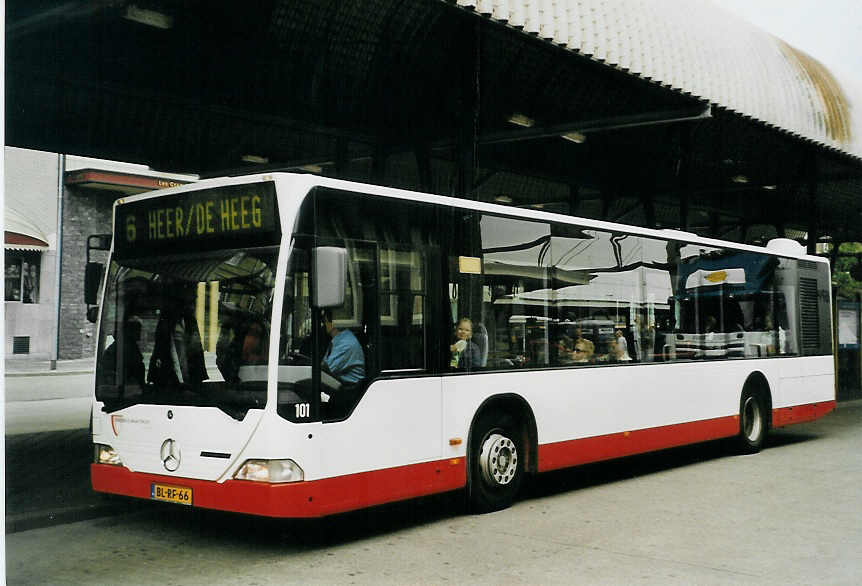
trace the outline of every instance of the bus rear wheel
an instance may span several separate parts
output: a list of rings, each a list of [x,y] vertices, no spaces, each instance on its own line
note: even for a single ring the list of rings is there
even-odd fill
[[[523,434],[511,415],[489,412],[480,416],[474,427],[471,442],[471,455],[469,491],[469,502],[472,511],[480,513],[495,511],[508,507],[514,500],[520,488],[524,474],[523,458],[524,450],[522,443]]]
[[[764,445],[767,433],[768,423],[765,403],[759,394],[748,391],[743,393],[740,404],[740,432],[738,438],[738,445],[742,453],[751,454],[759,452]]]

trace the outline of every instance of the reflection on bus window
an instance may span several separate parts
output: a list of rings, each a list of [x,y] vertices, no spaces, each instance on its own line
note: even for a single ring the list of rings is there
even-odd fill
[[[795,354],[787,297],[795,290],[795,261],[758,253],[727,250],[700,246],[684,246],[670,242],[667,246],[668,254],[665,287],[655,287],[647,294],[657,298],[668,286],[673,290],[668,298],[669,311],[664,318],[657,320],[658,338],[655,355],[657,360],[684,360],[752,358]]]
[[[204,254],[164,256],[142,261],[113,261],[109,272],[100,335],[96,398],[111,410],[138,402],[213,405],[241,418],[249,407],[265,405],[265,384],[276,253],[275,248],[247,251],[222,251]]]

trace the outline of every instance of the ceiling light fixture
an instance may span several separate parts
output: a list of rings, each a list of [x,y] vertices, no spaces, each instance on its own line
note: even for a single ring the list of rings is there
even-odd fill
[[[508,117],[508,122],[519,126],[526,127],[531,127],[535,124],[534,120],[522,114],[516,113]]]
[[[504,204],[511,204],[513,201],[512,197],[509,196],[504,194],[498,194],[494,199],[496,202]]]
[[[141,8],[135,5],[129,5],[123,15],[125,19],[156,28],[166,30],[173,27],[173,17],[153,10]]]
[[[241,157],[241,160],[248,163],[259,164],[265,164],[269,162],[269,158],[257,155],[246,154]]]
[[[731,178],[732,183],[733,182],[739,184],[746,184],[749,182],[749,178],[747,176],[743,175],[736,175]]]
[[[576,131],[572,131],[560,135],[563,139],[579,144],[583,144],[586,140],[586,135],[582,133]]]

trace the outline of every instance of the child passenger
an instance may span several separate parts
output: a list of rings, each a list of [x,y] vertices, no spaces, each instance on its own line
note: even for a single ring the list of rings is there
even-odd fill
[[[457,369],[471,369],[479,365],[480,355],[480,351],[477,345],[471,340],[473,333],[473,326],[472,322],[469,318],[463,317],[458,321],[455,332],[455,340],[450,346],[450,367]]]

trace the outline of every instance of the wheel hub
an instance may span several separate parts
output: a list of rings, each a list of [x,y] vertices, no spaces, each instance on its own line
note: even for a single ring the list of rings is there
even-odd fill
[[[752,442],[757,441],[761,434],[762,430],[762,420],[760,412],[760,403],[753,397],[748,397],[745,402],[743,410],[743,425],[744,433],[747,439]]]
[[[498,433],[494,433],[488,436],[482,446],[479,461],[484,480],[493,485],[506,485],[512,481],[517,471],[518,458],[516,446],[512,440]]]

